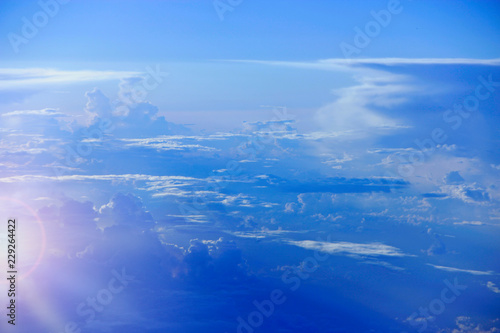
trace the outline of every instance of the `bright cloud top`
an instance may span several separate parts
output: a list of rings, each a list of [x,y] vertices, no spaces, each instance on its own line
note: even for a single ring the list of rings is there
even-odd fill
[[[288,244],[293,245],[307,249],[314,250],[331,254],[365,255],[366,256],[380,256],[401,257],[408,256],[399,249],[395,247],[379,243],[370,243],[366,244],[346,242],[326,242],[306,240],[304,241],[288,241]]]

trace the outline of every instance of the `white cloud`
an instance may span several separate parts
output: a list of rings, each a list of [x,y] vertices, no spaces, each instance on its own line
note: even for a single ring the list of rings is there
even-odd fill
[[[196,178],[180,176],[158,176],[139,174],[126,174],[120,175],[111,174],[107,175],[72,175],[58,176],[26,175],[6,177],[0,178],[0,183],[16,183],[27,182],[29,183],[34,182],[57,181],[84,181],[91,180],[114,181],[132,181],[136,180],[141,181],[170,181],[175,180],[184,181],[201,180]]]
[[[229,206],[250,207],[254,207],[254,206],[251,202],[251,200],[256,198],[254,198],[240,193],[241,194],[233,195],[226,195],[224,199],[222,200],[222,204]]]
[[[462,222],[456,222],[453,224],[458,225],[468,225],[481,226],[486,224],[480,221],[464,221]]]
[[[346,70],[349,66],[362,65],[384,65],[388,66],[401,65],[475,65],[496,66],[500,66],[500,59],[484,59],[462,58],[362,58],[356,59],[332,58],[330,59],[322,59],[315,61],[308,61],[304,62],[296,61],[278,61],[256,60],[226,60],[232,62],[239,62],[260,64],[276,66],[283,66],[301,68],[306,68],[324,70]]]
[[[497,333],[499,332],[498,328],[492,327],[486,328],[481,324],[476,323],[478,322],[473,322],[470,317],[460,316],[455,319],[455,323],[457,327],[451,331],[453,333],[472,333],[470,332],[479,333]],[[498,323],[498,318],[492,321],[493,326],[497,321]],[[490,324],[484,323],[488,326],[492,325]],[[449,330],[445,332],[450,332]],[[440,331],[443,332],[445,331]]]
[[[500,293],[500,289],[497,287],[496,287],[495,283],[494,283],[490,281],[488,281],[487,284],[488,290],[489,288],[492,292],[496,293]]]
[[[269,229],[265,227],[262,227],[261,230],[248,232],[238,231],[232,232],[228,230],[224,232],[240,238],[246,238],[263,239],[269,237],[277,237],[280,235],[287,233],[302,233],[306,231],[299,231],[285,230],[280,227],[278,229],[272,230]]]
[[[132,194],[128,194],[116,193],[107,204],[103,205],[99,208],[99,216],[97,220],[100,227],[105,227],[118,224],[123,225],[147,227],[152,227],[154,222],[153,217],[150,212],[145,209],[142,199]]]
[[[496,274],[492,271],[484,271],[468,270],[455,268],[451,267],[441,266],[430,264],[426,264],[440,270],[451,272],[455,272],[466,273],[474,275],[493,275]]]
[[[409,76],[389,73],[385,70],[375,69],[372,65],[380,66],[411,65],[477,65],[500,66],[500,59],[440,58],[382,58],[348,59],[337,58],[302,62],[292,61],[242,60],[227,60],[238,62],[287,67],[335,71],[352,74],[359,84],[354,86],[336,90],[337,100],[319,109],[316,116],[317,123],[329,132],[337,132],[354,131],[357,136],[366,137],[366,132],[372,132],[369,134],[383,134],[388,131],[405,126],[400,120],[384,115],[373,107],[391,108],[406,102],[411,92],[418,93],[417,89]],[[428,95],[429,89],[425,88]],[[380,129],[385,131],[380,133]]]
[[[187,222],[196,223],[205,223],[209,222],[209,221],[205,215],[201,215],[193,214],[189,215],[187,214],[185,215],[167,215],[168,217],[172,217],[181,219],[185,219]]]
[[[334,102],[322,107],[317,111],[316,118],[317,122],[324,128],[334,132],[345,131],[354,131],[358,136],[365,137],[367,131],[372,131],[376,129],[379,131],[384,131],[401,128],[406,126],[395,119],[390,118],[373,109],[374,106],[388,108],[404,103],[406,100],[406,94],[415,90],[415,88],[409,85],[407,76],[390,74],[386,72],[368,70],[356,77],[356,79],[359,83],[353,86],[339,89],[334,92],[337,98]]]
[[[41,154],[50,150],[52,145],[56,144],[61,141],[57,139],[46,139],[38,135],[15,133],[16,134],[11,134],[5,139],[0,140],[0,156],[7,154],[27,153],[33,155]]]
[[[288,244],[311,250],[314,250],[331,254],[345,254],[369,256],[393,256],[397,257],[408,256],[399,249],[395,247],[379,243],[370,243],[366,244],[346,242],[326,242],[306,240],[304,241],[287,241]]]
[[[2,114],[3,117],[14,116],[50,116],[54,117],[61,116],[66,116],[65,114],[60,112],[56,109],[44,108],[46,109],[36,110],[18,110],[9,112]]]
[[[488,203],[491,200],[487,191],[479,187],[475,184],[469,185],[461,184],[459,185],[444,185],[440,187],[441,192],[444,193],[453,198],[461,200],[467,203],[482,204]]]
[[[135,76],[139,74],[138,72],[124,71],[111,71],[83,70],[75,71],[41,68],[0,68],[0,77],[3,77],[0,81],[0,89],[10,89],[14,87],[37,87],[44,84],[65,83],[70,83],[96,81],[111,80],[120,79],[124,77]]]
[[[109,98],[103,94],[101,90],[94,88],[94,89],[85,93],[85,96],[87,99],[85,110],[91,121],[95,121],[95,118],[107,119],[112,117],[112,109]]]
[[[484,59],[462,58],[371,58],[349,59],[338,58],[334,59],[327,59],[317,61],[321,64],[344,65],[365,64],[386,65],[390,66],[395,65],[477,65],[500,66],[500,58],[494,59]]]
[[[99,126],[100,123],[110,123],[111,127],[107,130],[117,137],[138,138],[150,137],[168,134],[185,134],[190,133],[190,130],[184,126],[166,121],[165,117],[158,115],[159,111],[158,107],[141,98],[141,100],[135,99],[120,99],[112,101],[99,89],[95,88],[84,95],[88,98],[85,110],[88,117],[88,121],[89,125]]]
[[[150,148],[160,150],[174,150],[178,151],[185,150],[212,151],[219,150],[212,147],[204,146],[197,144],[186,144],[179,142],[175,139],[161,137],[156,138],[136,139],[122,139],[122,141],[127,142],[126,147],[139,147]]]

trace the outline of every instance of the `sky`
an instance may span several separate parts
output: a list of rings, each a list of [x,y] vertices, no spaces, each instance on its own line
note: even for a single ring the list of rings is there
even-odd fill
[[[2,249],[9,242],[7,220],[17,220],[17,296],[8,296],[9,284],[0,284],[1,304],[16,301],[16,325],[3,313],[1,332],[247,332],[500,332],[499,224],[500,220],[500,4],[496,1],[290,1],[202,0],[127,1],[7,0],[0,2],[0,197]],[[7,251],[1,250],[1,271],[7,276]]]

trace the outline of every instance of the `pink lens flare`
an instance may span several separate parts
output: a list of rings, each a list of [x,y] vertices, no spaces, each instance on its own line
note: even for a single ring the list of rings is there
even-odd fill
[[[28,271],[23,273],[19,276],[19,280],[23,280],[32,274],[40,264],[45,252],[46,248],[46,234],[45,229],[43,223],[35,211],[26,203],[16,199],[5,197],[0,197],[0,201],[8,201],[23,206],[35,219],[38,224],[40,229],[41,243],[41,247],[36,261],[32,267]],[[1,284],[5,284],[9,281],[2,281]]]

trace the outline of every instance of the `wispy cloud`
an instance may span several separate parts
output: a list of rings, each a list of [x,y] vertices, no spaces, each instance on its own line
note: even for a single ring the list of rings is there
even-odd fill
[[[0,183],[9,183],[32,182],[61,181],[84,181],[91,180],[114,181],[179,181],[187,181],[200,180],[196,178],[180,176],[159,176],[139,174],[126,174],[120,175],[111,174],[107,175],[72,175],[58,176],[30,175],[13,176],[0,178]]]
[[[455,272],[466,273],[474,275],[494,275],[495,273],[496,272],[490,271],[482,271],[472,270],[460,269],[451,267],[441,266],[430,264],[426,264],[440,270],[451,272]]]
[[[44,108],[46,109],[36,110],[19,110],[8,112],[1,115],[5,117],[12,116],[50,116],[54,117],[59,116],[66,116],[65,114],[60,112],[56,109]]]
[[[320,108],[317,112],[316,117],[318,123],[328,129],[336,132],[341,131],[353,131],[361,137],[365,137],[369,128],[372,132],[375,128],[383,132],[396,129],[407,128],[407,125],[403,124],[399,121],[386,116],[375,110],[373,106],[388,108],[407,102],[408,94],[416,91],[416,88],[408,84],[406,76],[389,74],[382,71],[375,71],[370,70],[357,77],[358,84],[353,86],[336,90],[335,94],[338,98],[333,102]]]
[[[384,65],[388,66],[405,65],[472,65],[495,66],[500,66],[500,58],[490,59],[458,58],[362,58],[356,59],[333,58],[329,59],[323,59],[312,61],[281,61],[259,60],[225,60],[231,62],[237,62],[259,64],[277,66],[283,66],[299,68],[304,68],[324,70],[347,70],[345,68],[360,65]]]
[[[122,139],[122,141],[127,142],[126,147],[139,147],[155,149],[160,150],[174,150],[178,151],[185,150],[211,151],[218,150],[212,147],[204,146],[197,144],[185,144],[173,139],[159,137],[159,138],[133,139]]]
[[[166,216],[180,219],[183,219],[188,222],[195,223],[205,223],[209,222],[209,221],[205,215],[189,215],[185,214],[187,215],[168,215]]]
[[[487,288],[491,290],[492,292],[496,293],[500,293],[500,289],[497,287],[496,287],[495,283],[494,283],[490,281],[488,281],[487,284]]]
[[[283,234],[290,233],[303,233],[306,231],[285,230],[280,227],[278,229],[272,230],[262,227],[261,230],[246,232],[241,231],[237,231],[233,232],[228,230],[224,231],[225,232],[239,238],[248,238],[261,239],[271,237],[277,237]]]
[[[370,64],[394,66],[395,65],[477,65],[496,66],[500,66],[500,58],[492,59],[457,58],[373,58],[349,59],[338,58],[334,59],[329,59],[319,60],[318,63],[329,64],[347,65],[362,64]]]
[[[42,68],[0,68],[0,89],[9,89],[23,87],[37,87],[40,85],[58,83],[69,83],[95,81],[112,80],[135,76],[139,75],[141,73],[129,71],[110,71],[88,70],[79,70],[77,71]]]
[[[312,250],[333,254],[346,254],[368,256],[386,256],[397,257],[408,256],[399,249],[395,247],[379,243],[370,243],[366,244],[346,242],[326,242],[306,240],[304,241],[287,241],[288,244]]]
[[[453,224],[458,225],[468,225],[481,226],[486,224],[480,221],[464,221],[462,222],[456,222]]]

